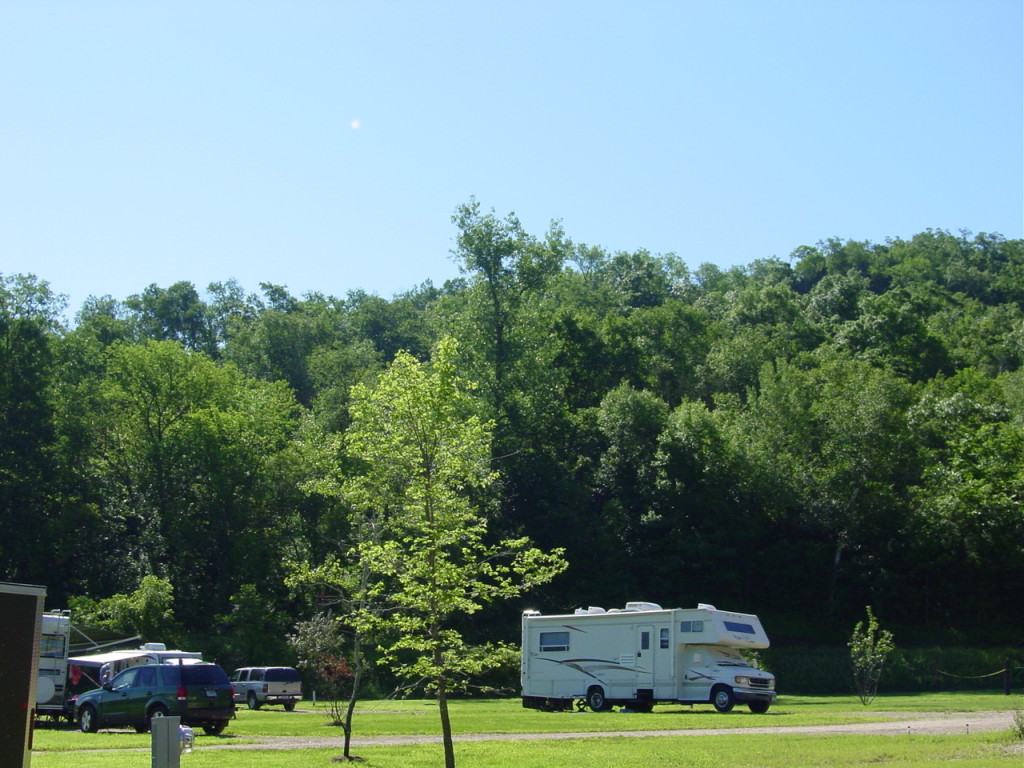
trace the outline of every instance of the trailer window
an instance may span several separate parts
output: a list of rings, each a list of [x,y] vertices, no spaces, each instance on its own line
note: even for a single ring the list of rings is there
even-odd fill
[[[692,632],[697,633],[703,632],[703,620],[697,620],[693,621],[680,621],[680,632],[687,633]]]
[[[752,625],[744,623],[725,621],[724,624],[726,628],[731,631],[747,634],[756,634]]]
[[[665,649],[669,648],[669,632],[668,628],[661,628],[659,634],[659,645],[661,649]]]
[[[541,632],[539,640],[539,649],[541,652],[564,651],[569,651],[569,632],[565,631],[557,631],[555,632]]]
[[[40,657],[63,658],[65,650],[65,638],[63,635],[51,634],[41,634]]]

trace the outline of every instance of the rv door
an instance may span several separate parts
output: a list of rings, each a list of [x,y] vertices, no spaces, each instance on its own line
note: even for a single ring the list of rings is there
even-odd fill
[[[641,689],[652,689],[654,682],[655,655],[654,626],[638,626],[637,631],[636,643],[637,647],[636,658],[636,688]]]
[[[683,655],[682,678],[680,682],[679,701],[706,701],[710,694],[710,688],[715,679],[712,674],[713,660],[706,647],[702,646],[692,646],[685,648]]]

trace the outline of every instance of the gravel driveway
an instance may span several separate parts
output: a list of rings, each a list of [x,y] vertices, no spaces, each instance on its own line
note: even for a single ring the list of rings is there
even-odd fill
[[[786,726],[739,728],[635,731],[511,734],[467,734],[453,736],[455,742],[507,740],[521,741],[621,737],[646,738],[664,736],[716,736],[736,734],[880,734],[885,735],[914,734],[958,734],[1009,730],[1013,722],[1013,711],[981,711],[961,713],[870,713],[888,720],[869,723],[860,722],[815,726]],[[286,737],[259,737],[256,743],[232,744],[228,735],[211,742],[204,738],[196,747],[200,751],[227,749],[280,749],[343,748],[343,737],[306,738]],[[352,750],[374,746],[440,743],[440,736],[403,736],[361,737],[357,735],[352,738]]]

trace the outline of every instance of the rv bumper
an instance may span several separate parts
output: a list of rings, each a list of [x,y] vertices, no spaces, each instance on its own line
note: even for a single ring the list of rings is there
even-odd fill
[[[736,700],[741,703],[758,702],[758,701],[770,703],[774,701],[777,694],[773,691],[769,691],[739,688],[734,688],[733,692]]]

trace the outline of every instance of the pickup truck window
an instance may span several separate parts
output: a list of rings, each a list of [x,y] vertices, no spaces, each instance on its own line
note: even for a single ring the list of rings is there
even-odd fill
[[[267,668],[265,675],[265,681],[270,682],[297,683],[301,681],[300,677],[295,669],[286,667]]]

